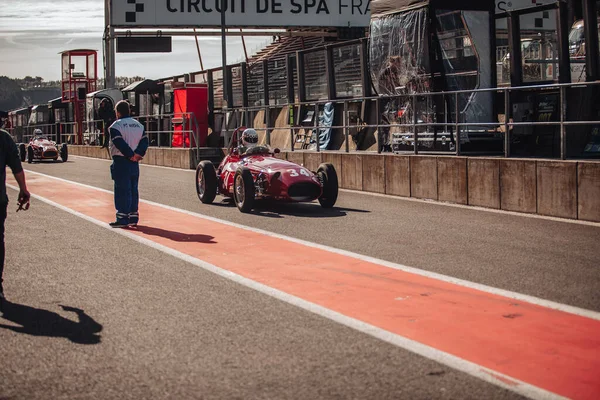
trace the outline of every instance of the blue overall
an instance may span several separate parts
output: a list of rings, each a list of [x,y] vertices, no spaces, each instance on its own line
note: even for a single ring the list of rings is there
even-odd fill
[[[135,155],[144,156],[148,146],[148,138],[143,126],[137,121],[129,117],[125,117],[114,122],[109,129],[111,138],[110,149],[113,161],[111,168],[111,177],[114,182],[114,200],[116,211],[116,222],[122,225],[137,224],[139,219],[138,208],[139,201],[138,186],[140,172],[139,163],[129,160]]]
[[[139,218],[138,210],[139,200],[138,185],[140,173],[139,172],[139,163],[133,162],[122,156],[114,156],[111,168],[111,176],[114,182],[114,200],[116,212],[116,221],[123,224],[137,223]]]

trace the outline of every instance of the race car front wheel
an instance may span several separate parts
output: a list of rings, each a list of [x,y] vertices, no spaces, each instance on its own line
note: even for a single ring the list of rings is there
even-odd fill
[[[27,153],[26,149],[26,145],[24,143],[20,143],[19,146],[19,154],[20,160],[21,162],[25,162]]]
[[[67,162],[68,158],[68,148],[66,143],[63,143],[60,150],[60,157],[62,161],[63,162]]]
[[[318,200],[323,208],[330,208],[334,206],[337,200],[338,194],[338,179],[336,171],[333,165],[329,163],[322,163],[317,170],[317,174],[323,185],[323,192],[321,196]]]
[[[250,212],[252,210],[255,199],[255,189],[254,180],[249,169],[241,166],[236,172],[234,179],[234,188],[233,192],[235,204],[241,212],[246,213]]]
[[[34,159],[34,152],[32,147],[30,146],[28,146],[27,149],[27,161],[28,163],[32,163]]]
[[[213,163],[207,160],[204,160],[198,164],[196,171],[196,188],[198,197],[203,204],[211,204],[215,199],[217,192],[217,176]]]

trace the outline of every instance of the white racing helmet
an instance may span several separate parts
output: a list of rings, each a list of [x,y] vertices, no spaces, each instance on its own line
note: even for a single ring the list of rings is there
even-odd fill
[[[43,133],[41,129],[35,129],[33,132],[34,135],[37,136],[43,135]]]
[[[241,144],[247,148],[250,148],[255,147],[258,143],[258,136],[257,132],[253,129],[252,128],[248,128],[243,131],[241,138]]]

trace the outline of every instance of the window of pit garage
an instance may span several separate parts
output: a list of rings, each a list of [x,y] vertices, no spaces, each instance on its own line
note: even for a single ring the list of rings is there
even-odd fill
[[[542,82],[557,82],[559,74],[558,53],[557,16],[557,10],[549,10],[541,12],[537,12],[520,15],[520,38],[522,58],[522,74],[523,82],[527,83]]]

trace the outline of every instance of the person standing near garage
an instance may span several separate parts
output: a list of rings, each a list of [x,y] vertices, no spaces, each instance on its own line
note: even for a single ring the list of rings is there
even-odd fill
[[[109,127],[114,123],[116,119],[115,110],[111,105],[111,101],[106,98],[101,100],[98,111],[98,115],[102,122],[103,128],[100,137],[99,143],[101,147],[108,147],[109,139]]]
[[[116,104],[115,110],[118,119],[109,127],[110,137],[110,151],[113,162],[111,166],[111,176],[114,182],[114,200],[116,211],[116,221],[110,223],[110,227],[119,228],[130,226],[136,226],[139,220],[138,206],[139,202],[138,185],[140,172],[139,163],[143,158],[147,150],[149,142],[143,125],[130,116],[130,104],[123,100]]]
[[[7,215],[8,197],[6,191],[6,166],[10,167],[17,182],[20,189],[18,197],[18,207],[17,211],[29,209],[30,194],[27,189],[25,175],[21,163],[17,147],[13,140],[7,131],[0,129],[0,172],[2,183],[0,187],[0,237],[1,241],[0,246],[0,311],[2,311],[5,299],[2,282],[3,282],[3,273],[5,257],[4,227]],[[0,111],[0,117],[3,117],[5,113]],[[0,128],[3,126],[0,121]]]

